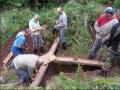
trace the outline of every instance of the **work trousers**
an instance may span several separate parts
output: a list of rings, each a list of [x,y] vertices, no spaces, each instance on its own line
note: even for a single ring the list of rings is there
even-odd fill
[[[65,37],[65,35],[66,29],[60,29],[60,39],[61,43],[65,43],[66,42]]]
[[[22,83],[28,83],[30,79],[29,74],[26,70],[22,69],[16,69],[14,65],[14,60],[11,65],[11,66],[15,72],[17,76],[18,76],[21,81],[22,79]]]
[[[94,59],[95,58],[98,51],[101,47],[102,43],[101,39],[96,38],[93,45],[91,50],[89,56],[90,59]]]
[[[33,42],[33,48],[36,49],[40,49],[38,48],[43,47],[43,44],[44,42],[41,35],[40,34],[38,35],[34,35],[32,36]]]

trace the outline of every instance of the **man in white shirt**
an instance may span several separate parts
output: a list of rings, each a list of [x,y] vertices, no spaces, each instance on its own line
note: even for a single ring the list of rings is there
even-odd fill
[[[15,70],[17,75],[22,83],[28,83],[30,79],[31,80],[32,80],[34,75],[33,71],[34,72],[36,69],[38,64],[39,65],[44,63],[44,61],[39,59],[39,56],[38,56],[34,54],[21,54],[23,55],[19,55],[14,58],[13,61],[12,65]]]
[[[66,42],[65,37],[65,33],[67,29],[67,15],[66,14],[61,7],[58,7],[56,13],[57,11],[57,13],[59,16],[59,20],[56,21],[56,26],[55,24],[54,28],[58,29],[56,30],[60,32],[60,39],[62,46],[62,47],[65,51],[66,47]]]
[[[36,14],[29,22],[29,28],[31,31],[31,33],[33,41],[33,49],[34,53],[36,53],[40,50],[42,53],[43,51],[43,44],[44,42],[42,38],[41,31],[45,29],[44,28],[40,26],[39,19],[40,21],[40,16]]]

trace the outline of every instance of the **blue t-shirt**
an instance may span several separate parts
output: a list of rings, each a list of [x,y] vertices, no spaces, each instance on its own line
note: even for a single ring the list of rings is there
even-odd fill
[[[22,31],[18,33],[14,42],[13,45],[15,47],[21,48],[21,46],[25,45],[26,41],[26,39],[24,35],[24,32]]]

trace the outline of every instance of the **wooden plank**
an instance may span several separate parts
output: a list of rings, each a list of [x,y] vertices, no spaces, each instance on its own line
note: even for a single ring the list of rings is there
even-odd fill
[[[96,66],[100,67],[104,65],[104,63],[99,61],[91,60],[87,59],[83,59],[79,58],[77,59],[66,57],[56,57],[56,60],[53,62],[60,63],[60,62],[67,63],[71,63],[83,65]]]
[[[13,55],[12,50],[3,61],[4,64],[8,64],[7,63],[11,58]]]
[[[54,54],[56,50],[60,40],[61,39],[57,38],[54,40],[54,42],[51,47],[48,53],[44,55],[39,57],[40,62],[41,61],[45,61],[45,62],[39,69],[39,73],[37,73],[34,79],[34,80],[30,86],[33,87],[39,86],[39,84],[40,84],[45,73],[49,64],[50,63],[45,63],[48,62],[49,62],[55,59]],[[52,57],[51,58],[51,56],[52,56]]]
[[[36,86],[36,87],[40,85],[38,84],[40,84],[45,73],[48,67],[48,64],[44,66],[42,65],[39,70],[39,71],[36,75],[34,79],[34,80],[30,86],[32,87]]]

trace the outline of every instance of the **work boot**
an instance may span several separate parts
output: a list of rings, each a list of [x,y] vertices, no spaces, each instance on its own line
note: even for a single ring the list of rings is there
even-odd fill
[[[63,50],[66,50],[66,42],[62,43],[62,46]]]
[[[87,58],[93,60],[95,57],[90,54]]]

